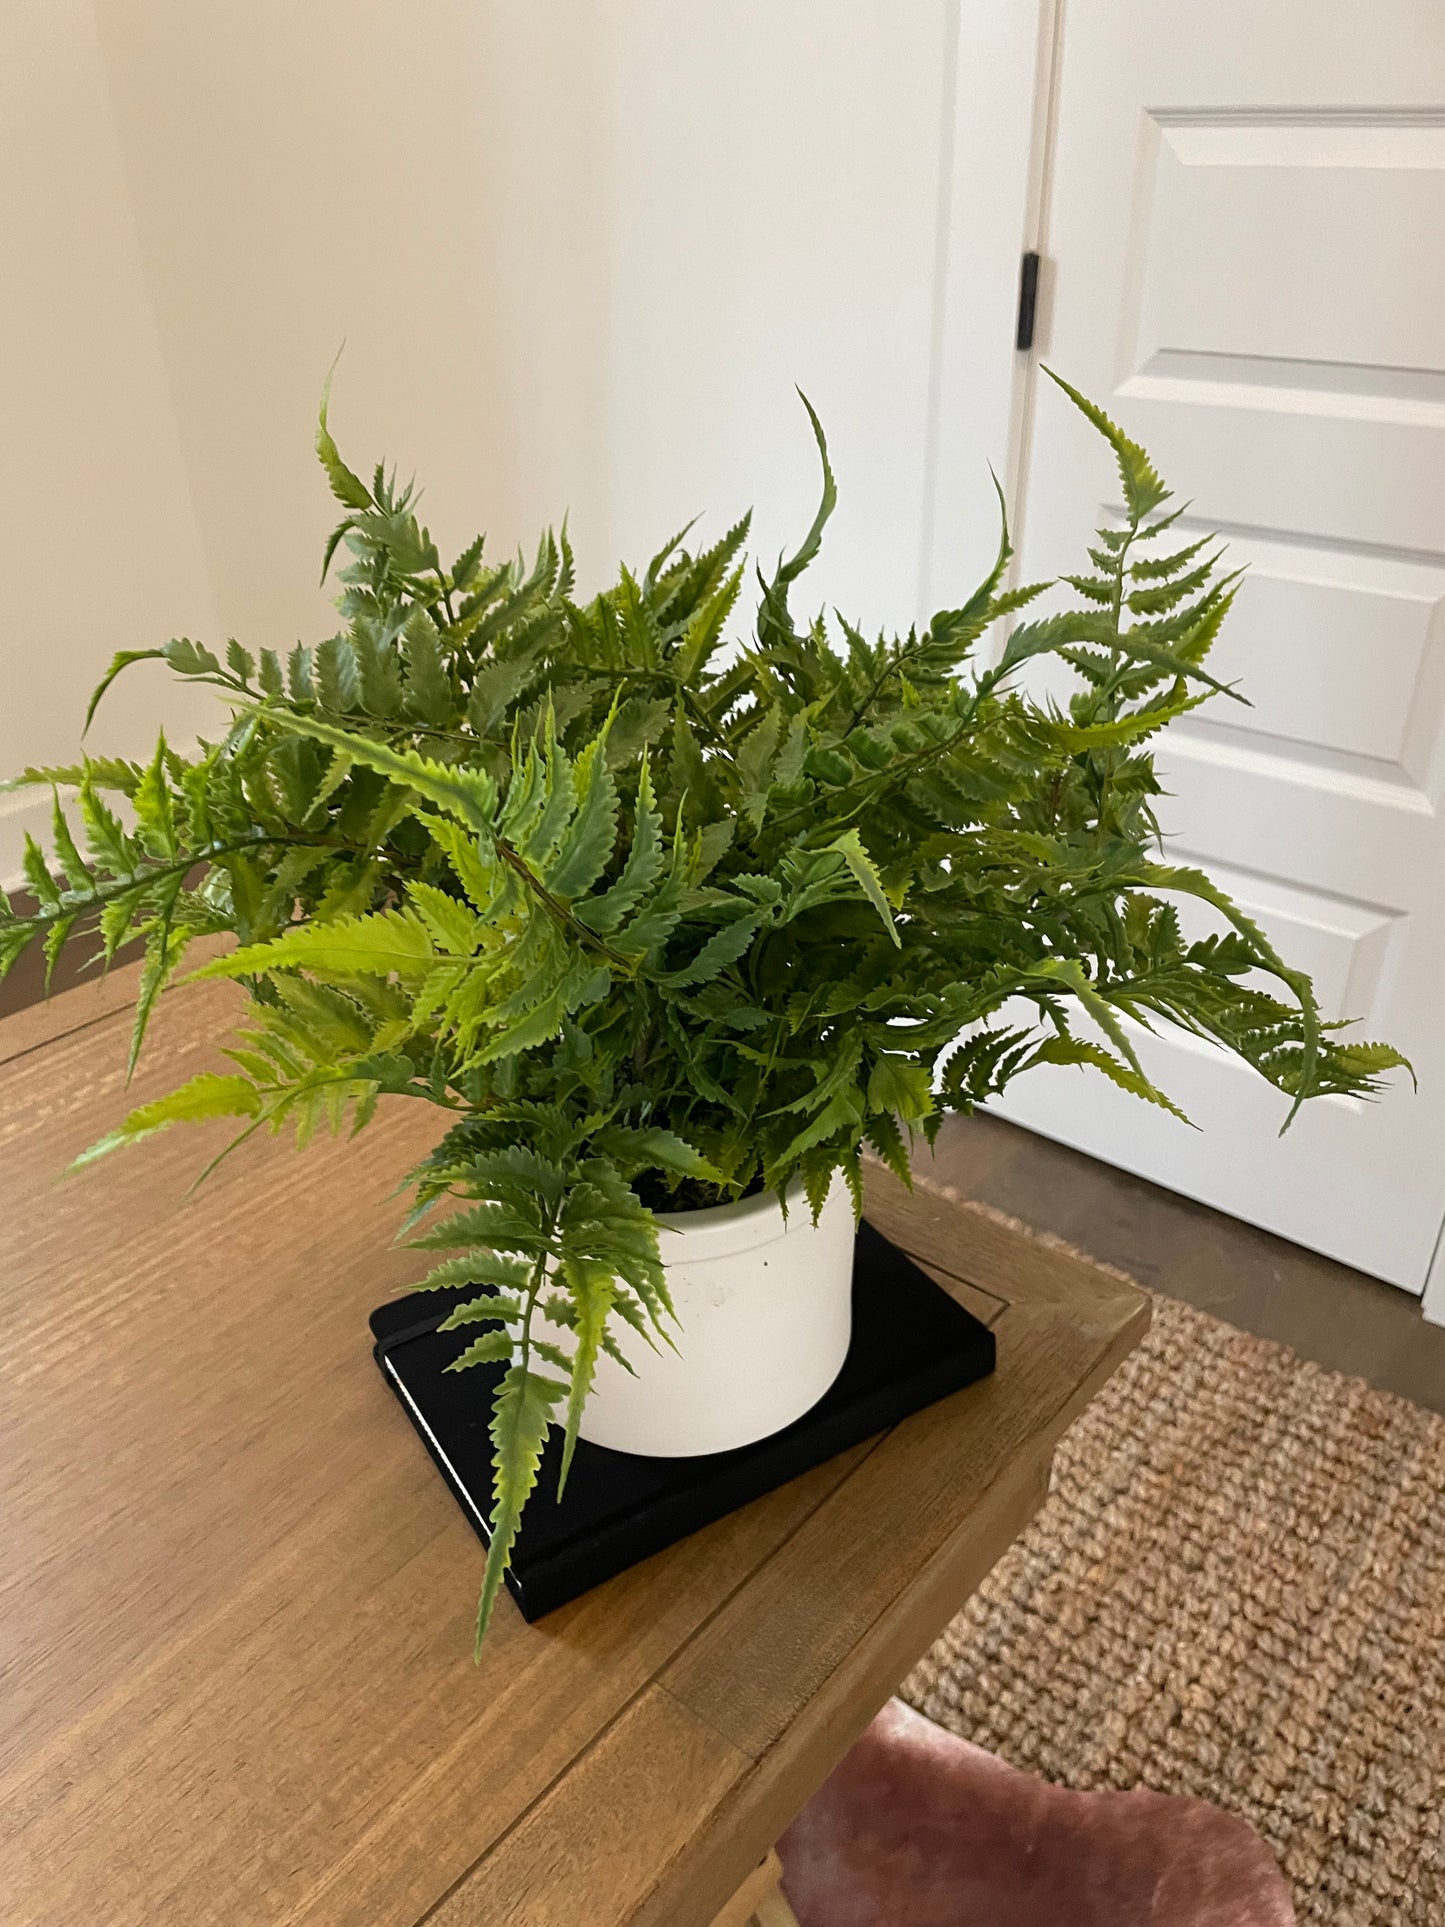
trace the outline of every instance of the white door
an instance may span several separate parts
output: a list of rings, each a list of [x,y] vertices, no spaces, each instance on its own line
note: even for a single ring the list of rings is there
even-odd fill
[[[1146,1040],[1140,1055],[1203,1130],[1197,1133],[1080,1071],[1041,1071],[1019,1081],[999,1108],[1013,1119],[1419,1293],[1445,1216],[1445,447],[1445,7],[1436,0],[1212,0],[1064,0],[1043,240],[1048,299],[1037,350],[1143,443],[1188,509],[1187,528],[1221,530],[1249,575],[1211,666],[1242,681],[1252,709],[1221,700],[1175,725],[1160,745],[1172,855],[1206,866],[1316,979],[1325,1009],[1404,1049],[1419,1072],[1419,1096],[1401,1075],[1379,1103],[1319,1099],[1278,1139],[1286,1100],[1206,1045]],[[1024,432],[1023,577],[1080,568],[1087,530],[1116,506],[1107,451],[1050,384],[1035,379]]]

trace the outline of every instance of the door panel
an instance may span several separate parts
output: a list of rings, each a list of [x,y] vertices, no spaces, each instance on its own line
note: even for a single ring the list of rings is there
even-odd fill
[[[1105,406],[1147,449],[1189,507],[1188,529],[1219,528],[1248,575],[1214,661],[1220,674],[1240,680],[1252,706],[1217,701],[1175,724],[1160,745],[1169,854],[1206,866],[1317,980],[1324,1009],[1406,1049],[1421,1079],[1418,1098],[1402,1078],[1378,1105],[1334,1098],[1311,1105],[1281,1141],[1286,1100],[1205,1044],[1144,1037],[1140,1056],[1203,1129],[1202,1135],[1075,1071],[1031,1073],[998,1106],[1006,1115],[1419,1292],[1445,1215],[1445,839],[1441,816],[1445,666],[1445,11],[1396,0],[1375,8],[1182,4],[1184,0],[1068,0],[1062,36],[1046,249],[1054,277],[1046,360]],[[1032,398],[1022,529],[1026,577],[1075,566],[1090,525],[1119,512],[1094,436],[1043,383]]]

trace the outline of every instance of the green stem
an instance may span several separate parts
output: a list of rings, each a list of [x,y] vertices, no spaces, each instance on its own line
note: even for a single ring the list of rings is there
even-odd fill
[[[550,891],[517,851],[500,837],[492,836],[492,844],[502,862],[517,875],[550,913],[560,921],[587,947],[594,949],[628,975],[636,975],[637,961],[614,949],[576,917],[567,903]]]

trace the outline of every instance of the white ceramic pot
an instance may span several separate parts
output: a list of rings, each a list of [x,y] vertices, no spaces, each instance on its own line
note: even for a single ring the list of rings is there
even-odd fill
[[[659,1216],[661,1249],[678,1324],[672,1331],[676,1353],[663,1344],[656,1353],[625,1324],[618,1332],[618,1343],[637,1373],[634,1378],[604,1353],[580,1425],[580,1437],[599,1445],[640,1455],[676,1457],[714,1453],[745,1445],[783,1429],[816,1404],[833,1384],[850,1343],[854,1220],[850,1195],[839,1177],[815,1226],[801,1190],[790,1194],[787,1219],[774,1192],[709,1209]]]

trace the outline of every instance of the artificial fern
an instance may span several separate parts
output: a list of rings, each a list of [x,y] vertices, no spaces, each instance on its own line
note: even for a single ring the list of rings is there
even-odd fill
[[[1168,493],[1145,455],[1092,404],[1060,382],[1115,452],[1124,514],[1096,536],[1071,609],[1014,625],[991,662],[980,640],[1051,584],[1007,589],[1008,530],[986,583],[919,631],[870,641],[848,623],[797,622],[789,594],[817,551],[836,493],[819,424],[825,493],[808,537],[763,585],[751,638],[723,648],[742,585],[746,519],[698,554],[677,540],[589,601],[576,597],[567,536],[544,535],[535,559],[486,563],[480,538],[448,567],[396,479],[379,467],[368,485],[342,462],[322,411],[317,451],[345,514],[325,553],[346,552],[339,632],[309,649],[213,652],[188,638],[117,656],[99,688],[148,655],[224,693],[231,717],[221,739],[183,757],[162,740],[146,765],[101,758],[21,776],[56,790],[51,856],[27,841],[24,870],[36,908],[0,911],[0,972],[37,941],[50,961],[82,931],[106,959],[137,934],[146,950],[131,1063],[155,1001],[196,936],[230,931],[238,946],[197,974],[242,979],[251,1015],[226,1048],[231,1065],[133,1113],[87,1157],[193,1117],[234,1116],[242,1130],[362,1128],[384,1095],[424,1100],[451,1114],[441,1143],[415,1174],[422,1247],[446,1254],[423,1284],[455,1292],[456,1367],[506,1360],[494,1407],[495,1507],[477,1637],[487,1623],[549,1425],[563,1423],[568,1462],[598,1355],[669,1340],[670,1308],[651,1205],[707,1203],[798,1181],[815,1211],[840,1170],[858,1201],[865,1144],[907,1181],[910,1142],[1042,1062],[1093,1067],[1143,1099],[1175,1108],[1141,1069],[1124,1020],[1178,1024],[1242,1057],[1297,1105],[1320,1092],[1368,1093],[1400,1057],[1388,1046],[1345,1042],[1318,1017],[1310,985],[1202,873],[1160,860],[1149,738],[1220,688],[1204,664],[1237,587],[1202,541],[1169,547]],[[1077,672],[1067,710],[1020,694],[1015,672],[1046,655]],[[1172,902],[1183,894],[1222,911],[1230,934],[1186,943]]]

